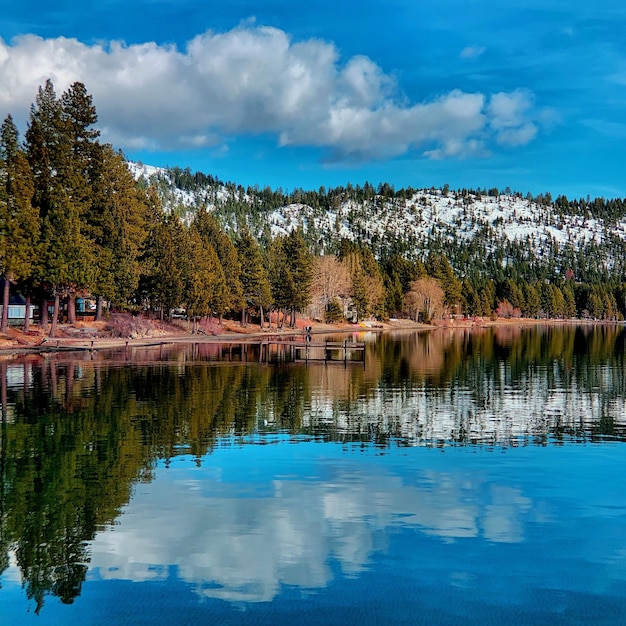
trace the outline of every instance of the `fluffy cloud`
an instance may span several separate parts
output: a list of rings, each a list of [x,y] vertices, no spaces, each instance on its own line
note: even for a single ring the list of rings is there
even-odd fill
[[[314,146],[325,149],[336,159],[365,159],[393,157],[417,149],[434,158],[484,153],[494,140],[501,145],[519,145],[532,141],[537,131],[530,95],[520,92],[489,95],[454,90],[429,101],[412,104],[400,93],[394,79],[369,58],[356,55],[343,64],[334,45],[320,40],[292,41],[287,32],[274,28],[245,25],[224,33],[207,32],[192,39],[184,50],[154,43],[127,45],[117,42],[89,45],[70,38],[45,39],[31,35],[16,38],[10,45],[0,40],[0,114],[25,115],[39,85],[50,77],[60,93],[76,80],[83,81],[94,97],[104,138],[120,147],[155,149],[219,146],[230,136],[267,133],[275,135],[281,145]]]
[[[488,114],[490,118],[490,125],[495,132],[497,142],[502,145],[516,146],[527,144],[537,135],[537,125],[532,121],[531,114],[533,103],[532,95],[525,91],[519,90],[511,93],[497,93],[492,96],[488,108]]]

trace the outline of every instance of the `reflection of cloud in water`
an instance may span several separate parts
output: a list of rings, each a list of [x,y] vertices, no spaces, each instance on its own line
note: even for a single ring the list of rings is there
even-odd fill
[[[531,501],[513,487],[484,488],[487,479],[430,471],[421,475],[419,484],[407,485],[400,477],[378,468],[370,470],[339,472],[326,481],[274,479],[268,492],[262,484],[262,496],[254,495],[254,485],[222,482],[216,477],[204,474],[201,481],[190,481],[187,471],[171,468],[153,484],[142,485],[116,525],[98,535],[92,546],[92,567],[101,578],[141,581],[166,579],[174,565],[180,578],[194,585],[198,594],[234,601],[270,601],[284,584],[310,590],[325,587],[332,578],[331,563],[338,564],[346,576],[355,576],[367,568],[372,554],[385,551],[391,530],[412,528],[448,541],[477,536],[493,542],[521,542],[524,538],[524,515],[531,511]]]

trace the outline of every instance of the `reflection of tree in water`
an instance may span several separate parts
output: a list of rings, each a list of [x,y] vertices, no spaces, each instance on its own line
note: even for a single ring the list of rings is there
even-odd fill
[[[259,431],[283,431],[339,442],[361,442],[384,447],[421,440],[439,417],[428,412],[434,406],[456,410],[459,389],[467,390],[472,404],[449,430],[450,441],[471,442],[471,427],[482,419],[480,411],[509,389],[545,388],[576,399],[594,393],[600,403],[598,420],[580,426],[584,437],[609,436],[625,438],[624,425],[616,423],[617,404],[626,394],[624,375],[625,341],[622,327],[498,328],[475,331],[442,331],[381,337],[369,346],[365,367],[318,364],[268,367],[252,363],[192,363],[201,354],[183,348],[172,350],[151,365],[148,351],[143,366],[105,366],[96,360],[49,358],[38,363],[0,364],[3,416],[0,447],[0,573],[8,567],[8,553],[14,554],[28,595],[40,610],[48,593],[68,603],[80,594],[90,557],[88,543],[99,529],[113,521],[130,498],[135,483],[151,480],[156,461],[189,453],[198,463],[225,436],[240,436]],[[554,437],[576,434],[571,424],[557,421],[539,420],[538,443],[550,427]],[[420,415],[394,413],[394,403],[417,398],[431,402]],[[24,384],[7,387],[7,367],[23,367]],[[216,356],[206,350],[207,361]]]
[[[68,604],[79,594],[89,559],[86,541],[90,540],[101,525],[113,519],[130,496],[131,483],[138,479],[145,464],[136,434],[118,405],[109,403],[117,388],[116,369],[99,385],[102,395],[69,395],[76,390],[73,364],[62,366],[52,365],[35,369],[31,388],[26,392],[20,392],[12,399],[15,409],[11,424],[3,424],[3,463],[2,470],[4,525],[8,545],[13,549],[24,580],[27,596],[35,601],[39,612],[47,593],[54,594]],[[93,370],[87,375],[92,382],[95,375]]]

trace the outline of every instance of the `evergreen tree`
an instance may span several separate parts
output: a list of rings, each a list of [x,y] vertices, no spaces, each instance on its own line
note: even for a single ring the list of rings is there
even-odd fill
[[[242,324],[246,325],[248,309],[259,308],[261,317],[261,324],[263,324],[263,310],[268,307],[271,302],[271,293],[269,280],[263,262],[259,246],[245,226],[237,239],[236,245],[241,266],[240,280],[243,288],[243,297],[246,305],[242,308]]]
[[[158,310],[162,320],[167,316],[171,320],[172,310],[183,305],[185,285],[185,281],[188,271],[189,252],[184,229],[177,216],[169,216],[161,215],[148,234],[145,251],[143,258],[144,274],[141,279],[140,291],[145,301],[151,309]]]
[[[25,154],[20,147],[18,132],[10,115],[5,120],[0,130],[0,273],[5,277],[2,299],[3,305],[0,332],[6,332],[8,321],[9,290],[11,281],[26,279],[31,275],[36,258],[39,233],[38,210],[31,205],[34,189],[31,171]],[[25,314],[28,319],[29,312],[28,307]]]
[[[525,305],[524,314],[528,317],[536,318],[539,316],[539,312],[541,308],[541,300],[539,290],[532,284],[527,284],[525,287]]]
[[[566,313],[566,302],[562,290],[557,285],[553,285],[554,301],[554,309],[551,316],[560,318],[564,317]]]
[[[206,245],[212,246],[218,257],[224,275],[226,287],[225,301],[215,310],[224,313],[230,309],[239,310],[244,306],[243,293],[243,288],[240,277],[241,273],[241,266],[237,250],[230,238],[224,231],[215,217],[203,208],[196,213],[192,226],[199,233]]]
[[[194,334],[197,330],[197,318],[209,315],[216,309],[218,313],[222,312],[227,289],[223,272],[215,251],[211,245],[204,242],[196,229],[192,228],[187,233],[187,249],[189,256],[189,263],[185,280],[184,298],[188,317],[192,320]]]
[[[51,194],[58,173],[62,171],[58,169],[60,164],[63,160],[63,142],[61,104],[56,95],[52,81],[47,80],[44,87],[39,88],[35,102],[31,107],[29,123],[25,137],[29,162],[34,176],[35,190],[33,201],[34,206],[40,210],[41,219],[45,219],[50,208]]]
[[[354,264],[354,268],[352,274],[352,308],[355,314],[354,323],[368,316],[369,311],[369,300],[365,274],[363,272],[359,262]]]
[[[39,89],[35,102],[32,107],[26,138],[29,161],[34,174],[35,187],[34,204],[40,211],[42,222],[42,256],[39,271],[39,281],[50,284],[55,298],[55,305],[50,334],[54,337],[58,316],[60,295],[71,295],[73,299],[77,290],[88,286],[93,282],[94,264],[92,243],[85,234],[86,223],[83,219],[91,201],[91,197],[86,168],[84,133],[78,132],[79,122],[72,126],[70,122],[76,114],[75,110],[65,111],[61,100],[57,99],[52,82],[48,80],[43,88]],[[72,298],[68,310],[71,322],[75,311]],[[64,95],[66,102],[72,101],[72,97]]]
[[[589,296],[587,308],[590,316],[594,319],[598,320],[603,319],[604,315],[604,304],[603,300],[601,296],[596,289],[593,289]]]
[[[265,253],[265,262],[270,283],[272,306],[278,311],[277,324],[282,327],[283,322],[286,316],[286,312],[290,308],[295,296],[296,288],[293,276],[291,272],[285,248],[285,237],[278,237],[270,241]]]
[[[567,318],[573,318],[577,316],[575,297],[574,292],[571,285],[567,284],[563,287],[562,291],[564,299],[564,316]]]
[[[284,254],[287,264],[287,270],[291,277],[292,291],[292,295],[290,304],[292,313],[291,316],[291,326],[295,328],[296,318],[296,311],[302,311],[310,302],[311,298],[310,289],[313,275],[312,273],[313,257],[307,247],[300,231],[292,231],[283,241],[283,248]]]
[[[429,254],[426,263],[426,271],[428,275],[438,280],[444,290],[444,305],[452,309],[461,305],[462,301],[462,285],[456,276],[446,256],[439,254]]]
[[[482,308],[481,303],[476,291],[470,282],[464,280],[463,287],[463,292],[465,295],[465,300],[466,304],[465,313],[469,316],[482,316]]]
[[[141,273],[141,258],[148,229],[149,203],[144,192],[138,189],[123,157],[107,144],[92,150],[91,174],[93,189],[92,201],[86,217],[88,235],[93,244],[95,277],[90,291],[99,298],[109,300],[115,307],[126,309],[136,295]]]
[[[506,289],[506,294],[505,296],[514,308],[523,311],[525,308],[525,301],[523,291],[521,287],[512,279],[508,279]]]

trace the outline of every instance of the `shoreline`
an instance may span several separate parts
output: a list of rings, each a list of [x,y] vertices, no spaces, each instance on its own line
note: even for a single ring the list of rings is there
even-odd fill
[[[83,336],[69,335],[50,339],[44,330],[36,324],[28,334],[12,327],[7,334],[0,335],[0,358],[28,354],[42,354],[59,352],[112,350],[128,347],[147,347],[180,343],[208,343],[212,344],[237,343],[255,343],[265,339],[276,339],[300,336],[306,333],[306,327],[311,326],[311,335],[331,334],[378,333],[401,331],[449,331],[488,328],[508,328],[538,326],[579,326],[624,325],[624,321],[581,320],[577,319],[540,319],[524,318],[491,320],[479,319],[443,320],[435,324],[427,324],[404,320],[393,320],[360,325],[333,325],[313,322],[301,318],[296,329],[261,329],[257,326],[242,328],[232,324],[224,326],[224,332],[213,334],[192,334],[180,326],[174,327],[157,335],[137,337],[110,337],[94,335]],[[59,331],[67,333],[68,328],[79,332],[86,328],[93,330],[93,324],[80,323],[75,325],[59,325]]]
[[[430,325],[410,323],[393,326],[381,323],[370,326],[350,325],[332,325],[311,322],[305,319],[303,325],[301,319],[296,329],[261,329],[257,325],[244,328],[229,325],[224,328],[224,332],[213,334],[193,334],[180,327],[156,335],[139,337],[73,336],[63,336],[50,338],[41,327],[35,325],[27,336],[18,329],[11,329],[7,335],[0,335],[0,358],[15,355],[52,353],[59,352],[111,350],[128,347],[147,347],[181,343],[227,344],[232,343],[256,343],[265,339],[277,340],[283,338],[302,336],[306,331],[306,326],[312,326],[311,335],[345,334],[371,332],[383,332],[396,329],[427,330],[436,328]],[[59,331],[64,332],[69,328],[80,330],[80,325],[59,325]],[[88,323],[82,327],[90,327]]]

